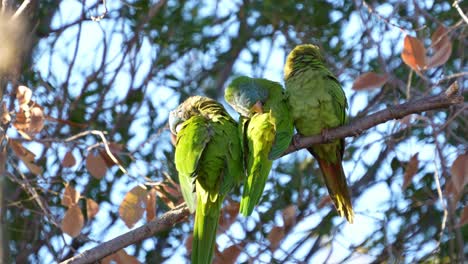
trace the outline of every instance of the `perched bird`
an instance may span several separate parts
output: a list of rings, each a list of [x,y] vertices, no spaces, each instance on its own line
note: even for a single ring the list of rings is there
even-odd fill
[[[338,80],[327,67],[318,47],[310,44],[303,44],[295,47],[288,55],[284,69],[284,79],[289,102],[295,126],[299,134],[306,136],[322,134],[326,137],[327,129],[336,127],[345,124],[347,119],[346,114],[347,102],[345,94]],[[331,198],[340,216],[344,216],[352,224],[354,213],[344,171],[342,165],[342,160],[344,149],[344,139],[338,139],[326,144],[318,144],[307,149],[318,162]]]
[[[189,98],[169,114],[169,124],[171,132],[176,135],[175,163],[179,178],[182,194],[191,213],[195,212],[195,217],[192,250],[192,263],[211,263],[213,255],[220,212],[223,201],[228,192],[243,179],[244,175],[242,156],[237,124],[229,115],[221,104],[209,98],[198,96],[194,96]]]
[[[240,121],[242,141],[247,178],[245,182],[240,205],[240,212],[246,216],[251,215],[255,206],[257,205],[261,197],[274,159],[279,158],[289,145],[293,136],[294,128],[292,118],[282,86],[278,83],[264,79],[241,76],[233,80],[227,87],[225,91],[225,99],[240,115]]]

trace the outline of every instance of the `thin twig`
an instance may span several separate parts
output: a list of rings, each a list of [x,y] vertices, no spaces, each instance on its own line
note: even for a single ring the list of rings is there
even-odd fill
[[[456,9],[459,13],[460,15],[467,24],[468,24],[468,17],[464,14],[463,10],[459,7],[459,2],[463,1],[461,0],[455,0],[452,6],[456,8]]]

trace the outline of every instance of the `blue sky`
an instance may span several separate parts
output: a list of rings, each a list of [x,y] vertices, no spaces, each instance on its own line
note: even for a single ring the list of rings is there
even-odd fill
[[[402,180],[396,180],[389,189],[384,183],[374,185],[354,201],[356,216],[355,223],[351,225],[344,223],[336,238],[329,263],[338,263],[342,257],[346,256],[349,245],[355,245],[361,242],[366,236],[374,231],[376,221],[385,221],[384,216],[388,201],[402,196],[401,191]],[[70,82],[76,94],[80,93],[80,88],[85,81],[82,77],[84,73],[93,72],[102,58],[103,40],[109,43],[108,64],[112,67],[120,62],[125,33],[131,30],[120,23],[116,23],[119,19],[105,19],[99,22],[83,22],[82,35],[79,42],[78,55],[71,76]],[[36,68],[44,79],[53,78],[56,84],[64,83],[66,77],[67,61],[71,60],[75,47],[75,38],[79,28],[75,26],[66,31],[55,44],[55,48],[63,50],[62,54],[55,54],[51,57],[47,51],[50,47],[50,42],[45,41],[41,42],[36,58]],[[282,49],[285,39],[279,35],[272,44],[271,40],[264,40],[253,44],[253,49],[261,50],[260,61],[267,65],[264,72],[252,68],[248,62],[250,54],[246,51],[242,52],[239,60],[235,65],[235,73],[267,78],[282,83],[282,67],[287,51]],[[382,146],[382,135],[379,131],[387,133],[399,125],[397,120],[378,126],[376,132],[371,132],[358,139],[357,144],[365,145],[373,143],[368,150],[362,150],[363,155],[358,163],[353,161],[344,163],[345,170],[351,183],[357,180],[364,174],[366,165],[373,163]],[[143,181],[142,176],[150,177],[145,169],[148,164],[137,160],[128,169],[130,175],[136,179],[133,185],[127,185],[128,178],[124,177],[117,179],[119,188],[113,189],[108,203],[101,204],[101,211],[109,210],[116,211],[126,192]],[[168,112],[177,106],[178,98],[172,89],[159,85],[156,77],[148,85],[148,94],[153,94],[154,105],[161,105],[159,122],[163,122]],[[424,144],[414,138],[388,157],[388,162],[395,155],[401,160],[408,160],[416,152],[420,152],[420,160],[434,160],[434,145]],[[91,238],[101,241],[106,241],[130,230],[119,220],[108,230],[100,230],[99,226],[106,226],[111,221],[103,213],[98,215],[91,228],[99,231],[91,233]],[[80,1],[65,0],[61,2],[60,15],[55,16],[52,23],[54,29],[79,19],[82,6]],[[351,90],[352,81],[359,73],[354,76],[345,73],[340,76],[346,94],[350,100],[349,115],[354,115],[366,105],[368,96],[364,91],[358,94]],[[145,117],[148,113],[148,107],[142,107],[137,116],[137,121],[132,124],[131,129],[138,136],[126,144],[129,150],[137,149],[149,136]],[[309,228],[319,223],[320,218],[327,213],[330,208],[326,208],[309,217],[295,228],[294,235],[290,235],[282,245],[285,250],[304,235]],[[352,35],[364,29],[359,17],[355,13],[348,18],[342,18],[337,14],[331,14],[333,19],[348,19],[348,25],[342,29],[342,37],[351,40],[345,45],[355,45]],[[129,73],[121,70],[117,77],[118,86],[112,87],[112,91],[106,99],[109,104],[125,95],[130,86]],[[389,52],[391,40],[402,38],[400,29],[391,28],[384,36],[375,35],[376,41],[384,43],[382,47],[384,54]],[[140,79],[147,74],[151,66],[143,55],[139,62],[138,75]],[[220,15],[236,9],[236,5],[229,1],[223,1],[217,10]],[[72,240],[65,234],[65,239],[58,237],[52,238],[52,244],[58,249]],[[363,263],[371,260],[368,256],[357,252],[354,258],[346,263]],[[314,259],[314,263],[321,263],[328,256],[330,248],[324,248]],[[234,225],[228,233],[235,238],[241,240],[242,234],[240,225]],[[183,243],[177,253],[167,263],[183,260],[185,251]],[[141,54],[152,54],[152,44],[145,40],[140,50]],[[376,10],[384,16],[390,13],[393,7],[387,4],[383,4]],[[117,9],[122,2],[116,1],[106,1],[110,12]],[[389,240],[394,230],[403,223],[396,221],[388,225]],[[52,257],[44,248],[41,252],[45,264],[54,261]],[[221,246],[230,244],[229,240],[224,234],[217,239]],[[154,247],[153,240],[147,239],[143,247],[149,250]],[[296,253],[299,258],[305,254],[308,248],[306,244]],[[88,179],[78,179],[78,189],[82,190]],[[378,174],[387,175],[394,173],[390,168],[384,168]],[[311,158],[304,152],[291,155],[292,157]],[[251,219],[242,219],[241,221],[250,221],[257,220],[259,216],[254,213]],[[115,27],[119,28],[124,34],[111,34]],[[376,55],[376,51],[370,50],[367,55],[369,59]],[[97,243],[88,243],[82,250],[94,247]],[[177,74],[179,65],[173,65],[170,70]],[[234,34],[236,25],[234,23],[227,33]],[[33,145],[32,151],[40,151],[41,145]],[[72,178],[74,169],[84,169],[77,165],[69,171]],[[280,258],[284,254],[279,249],[274,255]],[[208,5],[205,12],[210,13],[214,9]],[[260,258],[269,263],[268,254]],[[272,53],[268,59],[266,53],[271,47]],[[434,167],[428,166],[424,171],[432,171]],[[106,179],[113,179],[112,173],[108,173]],[[126,250],[131,255],[133,251],[131,246]],[[161,137],[169,136],[167,131],[162,133]],[[151,164],[161,169],[162,164]],[[67,147],[62,147],[63,154],[67,151]],[[157,157],[163,157],[159,150]],[[135,226],[139,226],[145,222],[141,221]],[[247,249],[253,253],[255,249]],[[432,1],[426,1],[430,6]],[[344,221],[339,218],[334,221]],[[243,257],[239,260],[247,260]]]

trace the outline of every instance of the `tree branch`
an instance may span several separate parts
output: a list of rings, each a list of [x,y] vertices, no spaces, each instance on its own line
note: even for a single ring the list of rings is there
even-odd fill
[[[446,108],[452,105],[463,103],[463,98],[458,92],[458,86],[455,81],[446,91],[434,96],[429,96],[391,107],[354,121],[350,124],[329,130],[326,138],[320,135],[308,137],[299,137],[295,145],[291,145],[282,155],[286,155],[295,151],[312,146],[314,144],[325,143],[330,140],[352,136],[357,136],[365,130],[390,120],[401,118],[410,114],[431,110]],[[189,211],[185,204],[173,210],[167,212],[159,218],[113,239],[97,246],[65,261],[60,264],[72,264],[92,263],[109,255],[123,248],[154,235],[155,233],[166,230],[189,215]]]
[[[283,156],[301,149],[309,147],[315,144],[325,143],[335,139],[356,136],[360,134],[364,131],[379,124],[395,119],[399,119],[410,114],[423,112],[425,111],[446,108],[452,105],[463,103],[463,97],[458,93],[459,89],[456,81],[445,91],[437,95],[425,97],[411,101],[382,110],[362,118],[355,120],[347,125],[328,130],[326,137],[323,135],[318,135],[307,137],[297,137],[295,144],[291,144],[287,150],[283,154]]]
[[[183,205],[168,212],[167,212],[159,218],[153,221],[147,223],[142,226],[130,231],[126,233],[101,244],[95,247],[62,262],[59,264],[76,264],[93,263],[121,249],[144,239],[148,238],[161,231],[167,230],[187,216],[189,215],[189,211],[184,203]]]

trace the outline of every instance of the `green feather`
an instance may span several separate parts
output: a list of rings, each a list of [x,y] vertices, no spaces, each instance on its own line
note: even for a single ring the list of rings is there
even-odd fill
[[[289,145],[292,139],[294,127],[286,96],[280,84],[265,79],[253,78],[242,76],[234,79],[227,87],[225,93],[225,99],[235,110],[241,114],[239,123],[241,130],[244,158],[247,174],[247,179],[245,183],[240,208],[241,213],[247,216],[251,214],[254,208],[260,200],[272,165],[272,160],[279,158]],[[258,103],[261,103],[261,111],[259,112]]]
[[[216,230],[222,203],[227,193],[244,178],[244,173],[242,158],[242,152],[236,123],[227,113],[222,105],[211,99],[205,97],[195,96],[189,98],[170,114],[170,123],[171,131],[177,133],[177,140],[175,154],[175,163],[178,174],[183,196],[191,212],[196,211],[195,216],[192,258],[192,263],[211,263],[216,237]]]
[[[346,113],[347,103],[345,94],[336,78],[326,67],[318,46],[306,44],[295,47],[288,56],[284,70],[286,90],[292,114],[297,131],[304,136],[310,136],[322,133],[327,129],[340,126],[346,123]],[[338,212],[341,216],[345,216],[348,221],[352,223],[354,214],[344,171],[341,164],[343,155],[344,145],[344,140],[335,140],[327,144],[319,144],[308,149],[318,161],[328,190]]]

